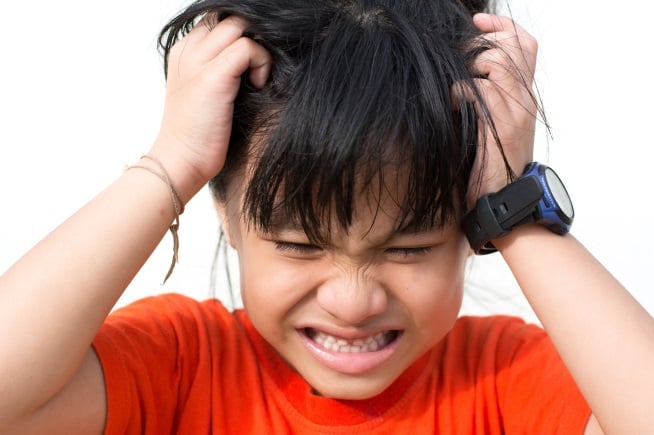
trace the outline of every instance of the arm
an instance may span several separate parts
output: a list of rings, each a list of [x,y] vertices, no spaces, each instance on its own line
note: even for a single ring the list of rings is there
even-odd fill
[[[89,346],[101,324],[123,291],[165,234],[175,215],[168,186],[146,170],[134,169],[127,172],[33,248],[0,278],[0,433],[60,433],[101,432],[106,414],[102,374],[97,358]],[[242,35],[246,23],[236,18],[223,20],[212,32],[204,25],[198,26],[172,49],[166,103],[161,131],[149,154],[162,162],[183,202],[187,202],[223,165],[230,133],[233,102],[239,87],[242,74],[249,69],[250,79],[256,86],[264,86],[269,70],[270,56],[263,48]],[[140,163],[158,169],[146,160]]]
[[[558,236],[536,225],[515,229],[506,237],[494,241],[514,274],[520,286],[542,323],[592,409],[595,416],[607,434],[646,434],[654,425],[650,404],[654,399],[654,377],[651,372],[654,365],[654,320],[585,248],[572,236]]]
[[[94,373],[74,394],[90,393],[94,396],[82,405],[79,415],[81,419],[92,410],[94,418],[98,418],[98,407],[103,408],[102,382],[93,378],[101,374],[97,360],[88,355],[90,344],[98,328],[124,289],[162,237],[173,217],[169,195],[161,181],[145,172],[129,171],[106,190],[37,245],[0,278],[0,341],[4,356],[0,362],[0,429],[21,420],[28,421],[43,409],[51,409],[46,403],[61,392],[77,374],[83,361],[85,373]],[[85,390],[91,382],[96,386],[92,391]],[[103,420],[91,425],[96,428]]]
[[[572,235],[558,236],[536,224],[517,228],[508,235],[492,241],[503,256],[594,413],[587,427],[587,433],[628,434],[643,434],[654,428],[651,404],[654,400],[654,377],[651,370],[654,365],[654,320],[588,251]],[[480,55],[475,64],[476,68],[488,78],[477,82],[492,113],[506,157],[512,168],[523,168],[532,159],[534,126],[536,109],[534,99],[525,89],[533,80],[537,46],[533,38],[507,18],[479,14],[474,20],[479,29],[487,33],[486,37],[500,46],[502,50],[490,49]],[[503,157],[490,139],[485,152],[476,164],[475,175],[471,181],[471,203],[483,194],[500,190],[506,183]],[[487,139],[493,137],[486,131]]]

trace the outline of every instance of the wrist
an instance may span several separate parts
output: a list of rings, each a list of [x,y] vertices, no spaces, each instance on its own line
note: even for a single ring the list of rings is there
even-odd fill
[[[542,241],[542,237],[550,237],[559,238],[560,236],[550,231],[545,227],[536,223],[531,223],[529,224],[520,226],[515,228],[504,236],[493,239],[492,244],[499,252],[503,254],[518,244],[516,243],[528,242],[532,247],[537,240]]]
[[[187,159],[170,149],[171,147],[161,143],[159,139],[146,155],[159,162],[161,167],[165,169],[171,184],[174,188],[180,199],[182,208],[186,205],[197,192],[208,182],[208,178],[204,176],[189,163]],[[155,169],[159,166],[151,160],[141,158],[139,163]]]
[[[172,182],[168,171],[165,166],[158,158],[151,155],[143,155],[138,164],[127,167],[127,170],[132,169],[136,169],[149,172],[154,176],[160,179],[166,186],[169,193],[174,214],[174,220],[169,228],[173,238],[173,256],[170,268],[164,279],[163,283],[165,283],[171,275],[178,260],[179,236],[178,238],[179,216],[184,212],[185,204],[179,194]],[[150,163],[154,164],[157,168],[153,168],[147,164]]]
[[[516,228],[536,223],[554,233],[561,235],[568,232],[574,217],[574,210],[568,194],[558,175],[551,168],[535,162],[528,165],[520,178],[495,193],[482,196],[474,207],[463,217],[462,226],[473,250],[479,254],[487,254],[497,251],[495,241],[508,235]]]

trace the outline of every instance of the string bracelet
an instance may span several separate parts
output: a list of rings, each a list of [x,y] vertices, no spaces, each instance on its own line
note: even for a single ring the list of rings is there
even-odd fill
[[[178,233],[179,225],[179,217],[184,211],[184,205],[179,194],[174,187],[166,170],[162,163],[157,159],[148,155],[143,155],[140,159],[146,159],[155,163],[159,168],[160,172],[148,166],[140,165],[138,164],[127,166],[125,170],[134,169],[134,168],[146,170],[159,178],[167,185],[170,191],[175,215],[174,221],[169,228],[173,238],[173,256],[171,264],[162,284],[165,284],[171,275],[178,261],[179,241]]]

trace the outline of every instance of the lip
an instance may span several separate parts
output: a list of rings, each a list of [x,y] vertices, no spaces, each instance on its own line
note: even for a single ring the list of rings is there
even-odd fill
[[[306,332],[306,328],[296,330],[302,342],[312,356],[323,365],[330,369],[340,373],[353,375],[366,373],[375,369],[382,365],[396,354],[403,336],[403,331],[399,330],[397,335],[392,342],[381,349],[374,351],[356,353],[338,352],[326,349],[309,337]],[[350,340],[367,337],[374,334],[351,333],[347,334],[331,334],[327,331],[321,329],[323,332]]]

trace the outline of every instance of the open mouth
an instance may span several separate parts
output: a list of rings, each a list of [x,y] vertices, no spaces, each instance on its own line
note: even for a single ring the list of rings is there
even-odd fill
[[[324,332],[316,330],[312,328],[305,328],[303,331],[306,336],[324,349],[332,352],[343,353],[360,353],[375,352],[383,349],[396,340],[402,333],[397,330],[392,330],[383,332],[370,336],[350,340],[328,334]]]

